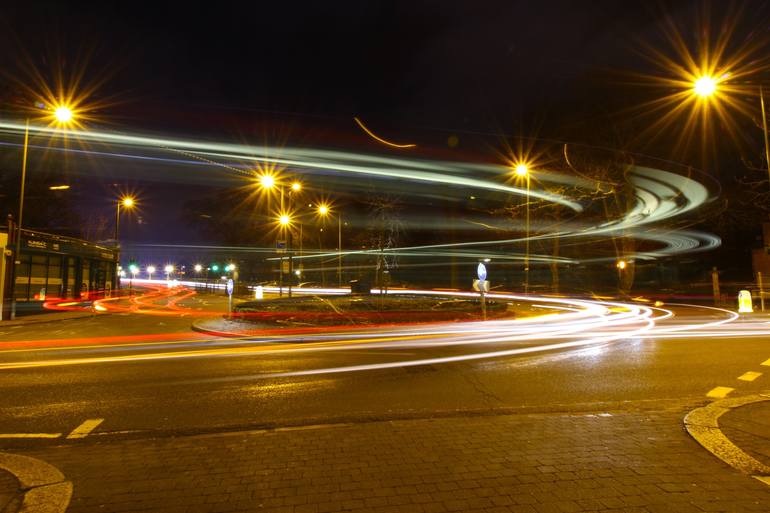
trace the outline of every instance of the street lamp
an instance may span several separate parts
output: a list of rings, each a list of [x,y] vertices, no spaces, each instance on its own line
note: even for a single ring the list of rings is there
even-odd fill
[[[174,266],[169,264],[164,267],[164,270],[166,274],[166,280],[169,281],[170,279],[170,275],[174,270]]]
[[[341,273],[342,265],[342,220],[341,213],[337,213],[338,227],[338,287],[341,288],[342,286],[342,271]],[[322,204],[318,206],[318,214],[325,217],[331,213],[330,209],[326,204]]]
[[[526,203],[525,207],[526,215],[526,229],[525,252],[524,269],[525,273],[524,290],[524,294],[528,293],[529,283],[529,264],[530,242],[530,171],[528,165],[525,163],[520,163],[515,166],[514,171],[517,176],[526,180]]]
[[[709,75],[702,75],[692,83],[692,90],[694,94],[705,100],[709,100],[714,99],[719,92],[718,86],[721,81],[726,79],[730,75],[726,73],[719,80]],[[762,121],[764,140],[766,162],[768,167],[768,176],[770,179],[770,143],[769,139],[766,113],[764,101],[763,87],[760,83],[759,88],[760,107],[762,112]]]
[[[57,122],[62,124],[66,124],[72,122],[73,118],[73,113],[72,109],[65,105],[60,105],[54,108],[54,117]]]
[[[693,84],[693,90],[696,95],[703,97],[708,97],[715,93],[717,89],[717,82],[712,76],[704,75],[696,80]]]
[[[201,264],[195,264],[194,269],[194,270],[196,273],[200,273],[201,272],[203,268]]]
[[[29,117],[25,121],[24,142],[23,147],[22,168],[19,203],[18,217],[16,229],[16,245],[14,259],[13,279],[15,282],[16,272],[16,267],[21,265],[20,255],[21,249],[21,240],[24,206],[27,162],[29,142]],[[56,123],[67,126],[74,121],[74,114],[72,109],[64,104],[54,107],[53,118]],[[15,294],[11,302],[11,318],[15,318],[16,308]]]
[[[116,247],[119,247],[119,236],[120,214],[121,206],[126,209],[130,209],[134,207],[135,201],[132,197],[126,196],[117,200],[116,205],[116,217],[114,238]]]
[[[146,268],[146,271],[148,275],[148,279],[151,280],[152,280],[152,275],[156,270],[156,268],[155,267],[151,265]]]

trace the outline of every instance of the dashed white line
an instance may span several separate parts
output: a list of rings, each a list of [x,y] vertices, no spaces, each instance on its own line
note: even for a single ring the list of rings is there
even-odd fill
[[[88,419],[79,426],[72,431],[67,437],[69,439],[75,439],[84,438],[100,424],[105,420],[103,419]]]

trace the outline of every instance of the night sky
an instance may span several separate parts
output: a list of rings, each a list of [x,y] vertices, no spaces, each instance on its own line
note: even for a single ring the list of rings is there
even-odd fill
[[[505,1],[446,2],[442,1],[261,2],[208,4],[202,10],[189,3],[174,5],[105,2],[84,8],[59,2],[28,2],[0,6],[0,66],[5,72],[0,83],[2,116],[14,117],[14,102],[19,103],[18,83],[28,81],[33,68],[48,80],[60,74],[69,83],[81,71],[83,85],[95,85],[91,99],[101,104],[98,124],[119,130],[160,133],[237,142],[326,143],[364,149],[369,142],[351,121],[355,115],[393,139],[415,141],[444,152],[448,135],[488,134],[492,145],[507,134],[555,138],[602,145],[609,142],[600,136],[610,121],[633,133],[637,122],[623,113],[641,102],[649,92],[629,85],[623,73],[653,71],[640,53],[642,43],[661,46],[664,17],[674,19],[687,38],[695,38],[695,16],[709,11],[717,21],[729,2]],[[82,203],[109,212],[110,205],[93,197],[107,196],[116,188],[133,188],[146,196],[144,218],[166,220],[140,232],[126,225],[126,237],[143,243],[162,240],[198,242],[198,235],[178,219],[182,198],[200,193],[200,188],[173,186],[172,199],[163,185],[95,177]],[[755,37],[756,20],[769,18],[766,2],[742,3],[746,37]],[[630,147],[665,159],[673,157],[665,145],[650,147],[631,140]]]

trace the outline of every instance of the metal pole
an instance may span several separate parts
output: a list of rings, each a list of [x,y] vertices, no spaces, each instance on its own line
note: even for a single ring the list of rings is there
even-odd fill
[[[484,285],[483,281],[479,280],[480,300],[481,300],[482,314],[483,319],[485,322],[487,318],[486,305],[484,287]]]
[[[761,308],[761,311],[765,311],[764,293],[763,286],[762,273],[758,271],[757,276],[757,277],[759,292]]]
[[[762,114],[763,127],[765,148],[766,158],[766,163],[768,167],[768,175],[770,179],[770,146],[768,142],[768,132],[767,121],[764,103],[763,88],[760,84],[760,99]]]
[[[525,258],[525,274],[524,293],[527,294],[529,286],[529,266],[530,240],[530,177],[529,172],[527,172],[526,179],[526,185],[527,189],[526,198],[526,238],[525,245],[526,243]]]
[[[338,287],[342,289],[342,246],[341,248],[342,240],[342,222],[341,213],[338,216]]]
[[[291,228],[289,228],[288,246],[289,262],[288,292],[288,297],[291,298],[292,296],[292,284],[294,276],[293,264],[292,233]]]
[[[712,271],[712,286],[715,305],[720,305],[720,295],[719,276],[717,268],[713,266]]]
[[[115,230],[114,234],[115,244],[117,248],[119,245],[119,233],[120,211],[120,201],[118,201],[117,204],[116,213]]]
[[[16,312],[16,299],[15,290],[16,270],[21,264],[20,256],[24,201],[25,192],[26,174],[28,149],[29,129],[29,119],[27,118],[25,122],[25,130],[23,151],[22,170],[17,228],[16,245],[14,259],[14,272],[12,273],[13,279],[11,285],[12,291],[12,304],[11,318],[14,320]]]

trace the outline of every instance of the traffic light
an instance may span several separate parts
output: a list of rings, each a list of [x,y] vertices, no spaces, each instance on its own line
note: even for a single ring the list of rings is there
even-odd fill
[[[219,271],[219,265],[215,263],[213,263],[210,267],[213,272],[215,272]]]

